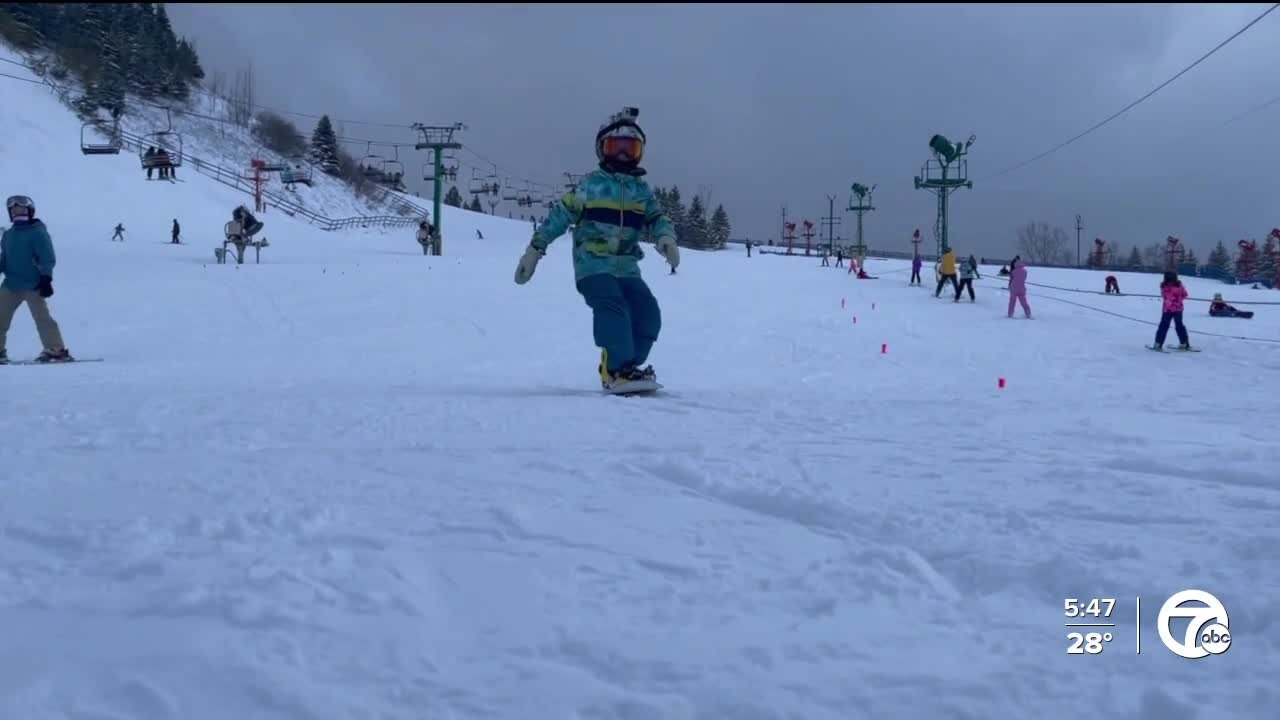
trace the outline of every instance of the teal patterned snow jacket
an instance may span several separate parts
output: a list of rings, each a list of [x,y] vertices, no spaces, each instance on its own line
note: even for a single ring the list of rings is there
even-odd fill
[[[639,242],[647,229],[653,241],[665,236],[676,238],[673,224],[662,212],[660,206],[648,184],[638,175],[598,169],[585,177],[576,188],[554,204],[546,220],[535,232],[530,244],[543,251],[573,226],[573,262],[576,282],[589,275],[608,274],[620,277],[640,277],[639,261],[644,256]]]

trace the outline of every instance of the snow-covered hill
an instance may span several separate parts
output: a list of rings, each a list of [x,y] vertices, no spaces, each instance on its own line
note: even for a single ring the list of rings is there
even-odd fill
[[[131,158],[140,176],[146,177],[141,165],[140,150],[133,143],[154,144],[162,138],[166,147],[182,156],[186,167],[177,169],[177,178],[185,180],[202,168],[207,175],[227,181],[239,177],[242,192],[250,188],[251,160],[257,158],[270,163],[289,164],[291,160],[262,146],[249,130],[237,127],[230,123],[225,101],[197,91],[188,103],[169,103],[175,110],[169,111],[157,104],[133,102],[119,123],[128,146],[121,155]],[[411,195],[374,186],[369,195],[360,195],[344,182],[318,171],[312,171],[310,185],[299,183],[286,185],[279,174],[267,173],[263,189],[276,205],[288,204],[291,213],[312,220],[313,224],[324,225],[330,221],[357,217],[368,218],[394,216],[421,218],[430,214],[430,202]],[[80,93],[74,80],[55,81],[32,70],[32,59],[0,44],[0,59],[10,74],[42,81],[68,105]],[[106,144],[109,121],[103,120],[99,128],[77,127],[75,133],[64,139],[66,143]]]
[[[730,720],[853,720],[863,718],[1271,718],[1280,702],[1275,555],[1280,539],[1274,380],[1280,365],[1280,312],[1262,305],[1253,321],[1211,319],[1193,302],[1186,316],[1199,355],[1147,352],[1159,306],[1150,298],[1081,295],[1102,287],[1102,273],[1031,269],[1031,299],[1035,320],[1007,319],[1001,282],[980,280],[974,305],[908,286],[905,262],[871,261],[872,281],[803,260],[688,251],[676,276],[652,253],[642,264],[663,310],[664,328],[652,359],[668,392],[652,399],[600,395],[590,313],[573,286],[568,239],[556,243],[527,286],[511,282],[529,225],[446,208],[445,256],[423,257],[410,229],[324,231],[268,211],[263,265],[213,265],[211,251],[238,193],[199,175],[177,184],[144,181],[134,157],[82,157],[74,140],[79,124],[44,87],[13,82],[0,105],[0,185],[34,197],[58,245],[53,311],[74,353],[106,358],[98,364],[0,368],[0,711],[4,720]],[[1193,662],[1171,654],[1156,632],[1160,604],[1187,587],[1213,592],[1229,612],[1230,651]],[[1090,653],[1071,654],[1065,602],[1115,599],[1108,626]],[[24,310],[7,337],[12,356],[33,356],[38,342]],[[1156,276],[1120,277],[1125,293],[1153,292]],[[1193,296],[1249,291],[1189,280]],[[166,245],[171,218],[181,220],[188,245]],[[125,244],[108,241],[116,221],[129,228]]]

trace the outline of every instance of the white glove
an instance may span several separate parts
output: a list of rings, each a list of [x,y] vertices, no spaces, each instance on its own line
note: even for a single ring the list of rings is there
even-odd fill
[[[532,245],[530,245],[520,259],[515,274],[515,282],[522,285],[528,282],[532,277],[536,269],[538,263],[545,253]]]
[[[673,269],[677,267],[680,261],[678,246],[674,237],[670,236],[662,236],[656,240],[655,246],[658,252],[663,255]]]

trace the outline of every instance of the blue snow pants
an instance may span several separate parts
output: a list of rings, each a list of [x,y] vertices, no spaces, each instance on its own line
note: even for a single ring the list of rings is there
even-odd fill
[[[645,281],[639,277],[619,277],[608,274],[597,274],[584,277],[575,285],[593,312],[593,332],[596,345],[607,351],[608,371],[615,372],[626,366],[641,366],[646,360],[661,330],[661,315],[657,301]]]

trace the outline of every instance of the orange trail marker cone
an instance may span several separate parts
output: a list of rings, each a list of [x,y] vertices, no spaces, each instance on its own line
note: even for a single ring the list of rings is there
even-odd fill
[[[1003,376],[998,379],[998,387],[1002,389],[1005,388],[1006,384],[1006,380]]]

